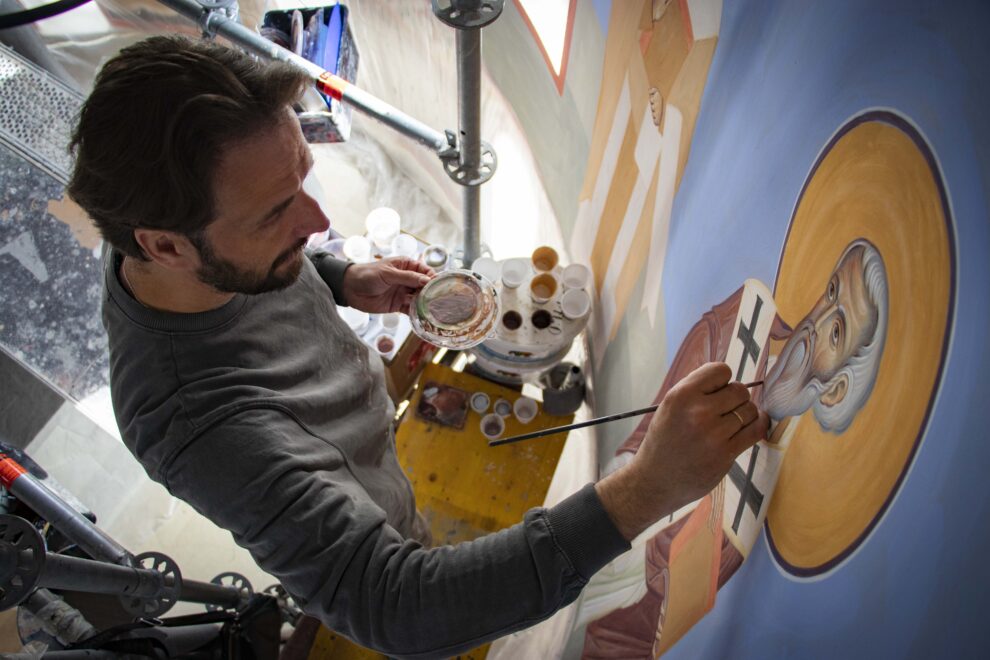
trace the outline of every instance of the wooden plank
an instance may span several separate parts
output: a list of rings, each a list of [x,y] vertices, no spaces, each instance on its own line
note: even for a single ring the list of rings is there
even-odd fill
[[[527,509],[542,505],[566,437],[549,437],[492,448],[480,430],[482,414],[469,410],[463,430],[422,420],[415,413],[422,391],[421,386],[416,392],[396,434],[398,458],[412,482],[419,509],[430,524],[435,545],[452,544],[473,539],[520,522]],[[503,397],[511,403],[521,396],[518,392],[466,373],[456,372],[444,366],[431,364],[422,373],[420,384],[432,381],[461,389],[469,393],[485,392],[493,403]],[[511,416],[505,420],[506,428],[502,437],[572,423],[573,416],[555,416],[543,414],[542,410],[533,421],[524,425]]]

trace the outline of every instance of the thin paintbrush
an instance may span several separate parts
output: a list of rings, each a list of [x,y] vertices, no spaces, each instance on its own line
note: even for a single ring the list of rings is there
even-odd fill
[[[565,432],[576,429],[654,412],[659,404],[644,408],[606,416],[568,425],[560,426],[502,439],[491,440],[488,445],[492,447]],[[761,380],[745,384],[748,389],[761,385],[765,381]]]

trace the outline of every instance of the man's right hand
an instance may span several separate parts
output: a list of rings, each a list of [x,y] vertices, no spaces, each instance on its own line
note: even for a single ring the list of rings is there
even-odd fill
[[[670,389],[654,414],[643,442],[632,462],[598,482],[596,488],[606,510],[624,537],[630,541],[655,521],[710,492],[725,475],[739,454],[767,435],[769,418],[752,403],[749,390],[740,383],[730,383],[732,369],[724,363],[709,363],[695,370]]]

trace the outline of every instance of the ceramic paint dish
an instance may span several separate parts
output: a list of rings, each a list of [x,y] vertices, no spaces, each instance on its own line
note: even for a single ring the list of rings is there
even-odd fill
[[[417,294],[411,302],[409,313],[413,330],[419,337],[432,344],[450,349],[466,349],[476,346],[492,335],[500,316],[500,307],[497,293],[493,284],[479,274],[465,270],[452,270],[441,273],[429,281]]]

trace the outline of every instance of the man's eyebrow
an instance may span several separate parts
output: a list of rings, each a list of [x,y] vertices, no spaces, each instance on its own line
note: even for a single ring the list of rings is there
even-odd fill
[[[292,202],[295,197],[295,194],[287,199],[281,202],[271,209],[269,211],[262,219],[262,223],[272,218],[279,213],[285,210]]]

